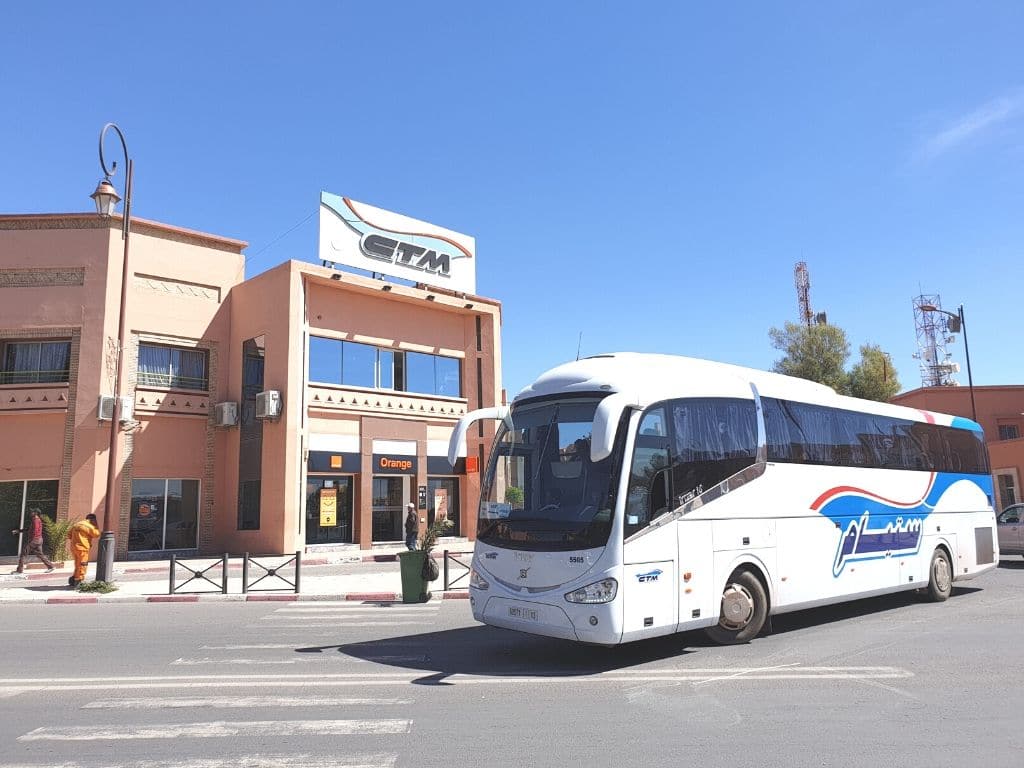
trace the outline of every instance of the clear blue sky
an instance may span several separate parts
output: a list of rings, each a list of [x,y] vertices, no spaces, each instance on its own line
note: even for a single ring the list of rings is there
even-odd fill
[[[583,355],[620,349],[680,353],[768,369],[779,354],[769,344],[768,328],[798,319],[792,267],[800,259],[810,264],[812,307],[846,330],[853,348],[870,341],[890,352],[905,389],[920,385],[911,299],[920,292],[940,294],[947,310],[965,305],[975,384],[1024,383],[1024,3],[865,2],[760,4],[533,2],[107,3],[14,3],[5,7],[0,32],[4,165],[0,213],[84,211],[100,174],[96,146],[101,125],[113,120],[124,130],[135,165],[135,215],[247,240],[250,276],[290,258],[315,261],[318,195],[324,189],[476,236],[479,292],[504,303],[504,383],[511,397],[541,371],[575,356],[581,331]],[[959,339],[953,358],[965,362]]]

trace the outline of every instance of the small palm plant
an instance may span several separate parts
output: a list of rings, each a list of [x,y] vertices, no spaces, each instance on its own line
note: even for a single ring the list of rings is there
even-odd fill
[[[58,562],[66,561],[68,557],[67,548],[67,539],[69,530],[77,521],[72,519],[55,521],[46,514],[41,515],[47,552],[51,560]]]
[[[435,519],[434,523],[427,528],[422,535],[419,542],[419,549],[429,554],[436,544],[439,537],[449,529],[453,527],[453,522],[446,517]]]

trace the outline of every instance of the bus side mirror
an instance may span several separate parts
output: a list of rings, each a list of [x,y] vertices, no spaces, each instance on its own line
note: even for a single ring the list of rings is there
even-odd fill
[[[592,462],[596,463],[610,456],[614,447],[617,428],[623,412],[628,407],[641,407],[636,397],[621,393],[613,393],[602,400],[597,407],[593,422],[590,456]]]

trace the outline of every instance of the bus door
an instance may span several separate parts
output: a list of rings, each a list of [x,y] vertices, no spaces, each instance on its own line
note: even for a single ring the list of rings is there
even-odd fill
[[[622,583],[623,607],[623,640],[674,632],[677,624],[677,573],[675,567],[677,548],[674,523],[645,532],[651,522],[669,510],[671,501],[670,448],[664,407],[658,406],[643,414],[635,444],[626,501],[623,555],[624,563]]]

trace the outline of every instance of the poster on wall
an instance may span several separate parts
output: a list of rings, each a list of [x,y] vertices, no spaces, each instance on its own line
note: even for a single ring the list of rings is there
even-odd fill
[[[395,277],[467,293],[475,294],[475,238],[425,222],[322,191],[319,215],[319,256],[322,262],[340,264]]]
[[[443,488],[437,488],[434,493],[434,512],[435,520],[447,519],[448,515],[448,490]]]
[[[320,527],[335,527],[337,524],[337,488],[322,488],[320,491],[319,507],[320,523]]]

